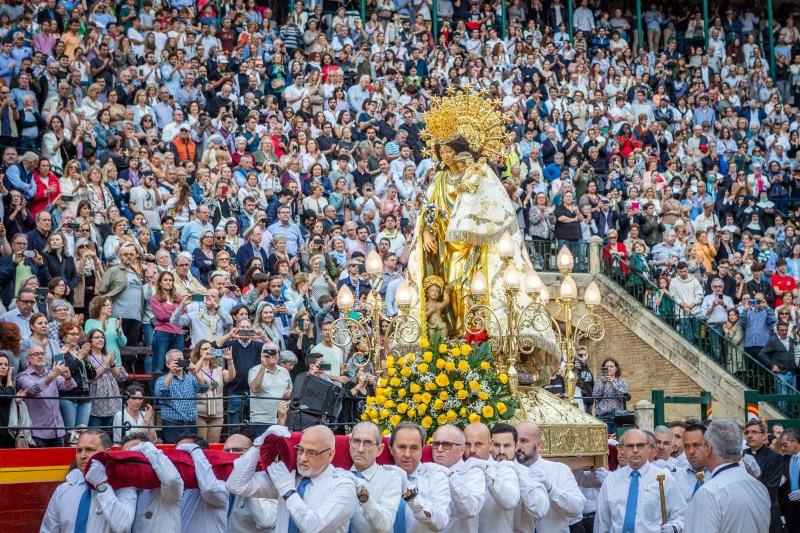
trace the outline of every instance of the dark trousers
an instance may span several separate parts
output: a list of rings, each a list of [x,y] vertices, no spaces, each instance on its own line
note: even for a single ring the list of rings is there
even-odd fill
[[[64,438],[62,437],[52,438],[48,439],[34,436],[32,437],[36,444],[36,447],[64,447]]]
[[[195,422],[167,420],[165,418],[162,422],[162,437],[165,444],[175,444],[180,436],[189,433],[196,433]]]
[[[133,319],[123,318],[121,321],[121,327],[128,341],[127,346],[138,346],[141,339],[141,333],[142,325],[141,321]]]

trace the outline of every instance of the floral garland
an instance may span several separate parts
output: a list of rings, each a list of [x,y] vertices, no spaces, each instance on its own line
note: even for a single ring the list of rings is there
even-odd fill
[[[374,395],[367,398],[366,409],[362,415],[362,420],[371,420],[382,428],[383,433],[387,434],[402,421],[410,421],[419,424],[426,429],[452,423],[461,427],[474,422],[482,422],[490,426],[499,421],[510,419],[513,415],[518,401],[511,395],[506,374],[493,372],[490,345],[485,342],[476,343],[474,349],[470,344],[445,340],[437,330],[429,340],[422,339],[419,353],[408,353],[399,357],[388,356],[385,362],[386,374],[380,378]]]

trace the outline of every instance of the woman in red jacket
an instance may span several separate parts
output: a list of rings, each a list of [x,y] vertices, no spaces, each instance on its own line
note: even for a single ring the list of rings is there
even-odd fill
[[[58,177],[50,171],[51,166],[49,160],[43,158],[39,160],[38,168],[34,173],[33,178],[36,184],[37,188],[36,192],[29,202],[29,208],[33,217],[35,219],[39,212],[45,210],[48,205],[53,203],[60,194],[60,185]]]

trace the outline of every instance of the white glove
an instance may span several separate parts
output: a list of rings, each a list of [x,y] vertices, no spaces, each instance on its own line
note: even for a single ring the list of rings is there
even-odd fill
[[[184,443],[177,446],[176,447],[177,450],[180,450],[185,451],[191,454],[195,449],[199,449],[200,448],[197,444],[191,443]]]
[[[753,477],[758,478],[761,474],[761,470],[758,464],[755,459],[751,456],[746,453],[742,455],[742,462],[747,472]]]
[[[368,484],[367,480],[363,478],[356,475],[353,471],[347,470],[340,468],[335,468],[335,471],[339,474],[343,476],[351,478],[355,484],[357,489],[361,487],[367,488]]]
[[[791,501],[795,502],[796,501],[800,501],[800,490],[794,490],[796,491],[791,491],[788,495],[788,499]]]
[[[141,442],[130,449],[133,451],[137,451],[141,453],[146,456],[150,455],[150,454],[159,452],[158,448],[151,442]]]
[[[531,469],[527,469],[530,471],[529,478],[531,480],[534,482],[540,482],[549,492],[549,487],[550,485],[546,475],[542,471]]]
[[[661,533],[676,533],[677,531],[676,529],[673,525],[669,524],[662,524],[660,528]]]
[[[273,425],[268,428],[263,434],[258,437],[253,441],[253,445],[257,447],[263,444],[267,436],[271,435],[275,435],[279,437],[287,438],[291,437],[291,433],[289,431],[285,426],[277,425]]]
[[[293,475],[288,470],[286,466],[283,462],[276,462],[271,464],[267,467],[267,471],[279,495],[283,495],[290,490],[295,489],[295,480]]]
[[[91,462],[90,466],[84,477],[86,482],[94,487],[107,480],[107,473],[104,464],[96,460]]]

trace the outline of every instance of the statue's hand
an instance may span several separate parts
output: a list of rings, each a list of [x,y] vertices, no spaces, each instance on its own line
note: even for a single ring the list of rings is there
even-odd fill
[[[437,249],[435,238],[432,232],[428,229],[424,229],[422,234],[423,244],[425,251],[429,253],[436,253]]]

